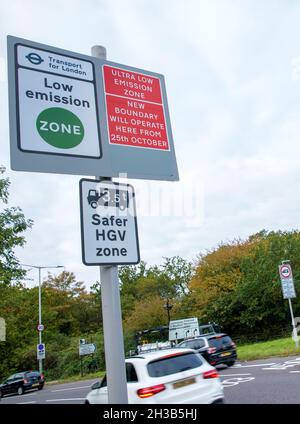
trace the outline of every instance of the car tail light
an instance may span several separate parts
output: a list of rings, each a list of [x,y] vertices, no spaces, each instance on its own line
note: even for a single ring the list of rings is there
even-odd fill
[[[42,374],[40,374],[40,378],[43,379],[44,379],[44,375]]]
[[[150,386],[152,387],[143,388],[138,390],[137,393],[140,398],[147,398],[152,396],[165,390],[166,388],[164,384],[158,384],[160,385]]]
[[[23,383],[27,384],[28,382],[28,380],[27,379],[23,379]]]
[[[210,370],[212,371],[207,371],[202,374],[204,375],[202,375],[204,379],[217,378],[219,377],[219,372],[218,374],[217,370]]]
[[[216,348],[215,347],[211,347],[208,349],[208,353],[211,354],[216,352]]]
[[[234,348],[236,348],[236,344],[233,342],[232,341],[231,346]]]

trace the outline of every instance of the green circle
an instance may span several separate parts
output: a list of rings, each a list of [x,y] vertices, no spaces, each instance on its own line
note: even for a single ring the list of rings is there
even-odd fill
[[[80,144],[84,136],[84,127],[81,121],[74,113],[62,108],[49,108],[42,111],[39,115],[36,121],[36,127],[40,136],[49,144],[57,148],[66,149],[72,148]]]

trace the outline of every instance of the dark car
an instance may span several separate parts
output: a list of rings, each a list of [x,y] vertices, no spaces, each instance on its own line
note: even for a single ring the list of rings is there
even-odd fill
[[[198,337],[191,339],[186,340],[180,343],[177,347],[191,348],[195,350],[199,353],[212,365],[225,364],[229,366],[233,366],[237,358],[236,345],[228,335],[224,333],[219,333],[221,334],[216,334]]]
[[[36,371],[24,371],[26,372],[21,372],[13,374],[0,385],[0,398],[7,394],[12,394],[16,393],[22,395],[25,391],[37,388],[35,389],[42,390],[45,382],[44,375]]]

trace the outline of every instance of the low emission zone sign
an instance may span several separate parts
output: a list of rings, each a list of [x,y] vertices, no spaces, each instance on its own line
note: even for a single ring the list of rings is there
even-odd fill
[[[105,180],[101,181],[85,179],[80,179],[80,186],[81,226],[82,242],[82,257],[84,265],[106,265],[137,264],[140,260],[137,225],[134,188],[128,184],[123,184]]]
[[[45,154],[54,156],[80,158],[100,158],[102,154],[100,142],[100,132],[98,122],[98,111],[96,97],[95,68],[92,61],[77,58],[67,54],[60,54],[54,50],[42,49],[18,41],[14,46],[13,55],[15,84],[16,110],[16,129],[17,147],[20,152],[31,154]],[[18,163],[16,164],[15,152],[12,152],[13,168],[18,168]]]
[[[177,181],[179,178],[168,106],[166,89],[164,76],[157,73],[58,48],[11,36],[7,36],[7,41],[11,169],[18,171],[43,172],[89,176],[118,177],[122,174],[132,178]]]

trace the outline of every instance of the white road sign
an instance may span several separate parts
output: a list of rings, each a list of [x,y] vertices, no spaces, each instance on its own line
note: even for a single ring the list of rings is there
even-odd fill
[[[80,356],[92,354],[96,351],[96,345],[92,343],[88,343],[90,344],[80,344],[79,347],[79,354]]]
[[[40,359],[45,359],[45,344],[37,344],[37,357],[38,361]]]
[[[199,335],[199,329],[198,318],[188,318],[190,319],[176,320],[170,321],[169,326],[169,340],[176,340],[183,339],[191,337],[194,337]]]
[[[296,296],[293,278],[291,266],[290,264],[283,264],[279,265],[279,273],[281,281],[282,290],[283,296],[284,299],[295,298]]]
[[[6,341],[6,324],[5,319],[0,317],[0,341]]]
[[[137,264],[140,260],[138,240],[137,224],[134,193],[132,185],[117,183],[110,181],[101,181],[85,179],[80,179],[80,188],[81,220],[82,246],[82,252],[83,264],[88,265]]]
[[[77,60],[67,56],[63,56],[47,51],[34,49],[21,45],[17,45],[17,73],[18,77],[17,86],[19,126],[19,142],[21,151],[52,153],[58,155],[84,157],[100,157],[100,150],[97,114],[93,63],[82,60]]]

